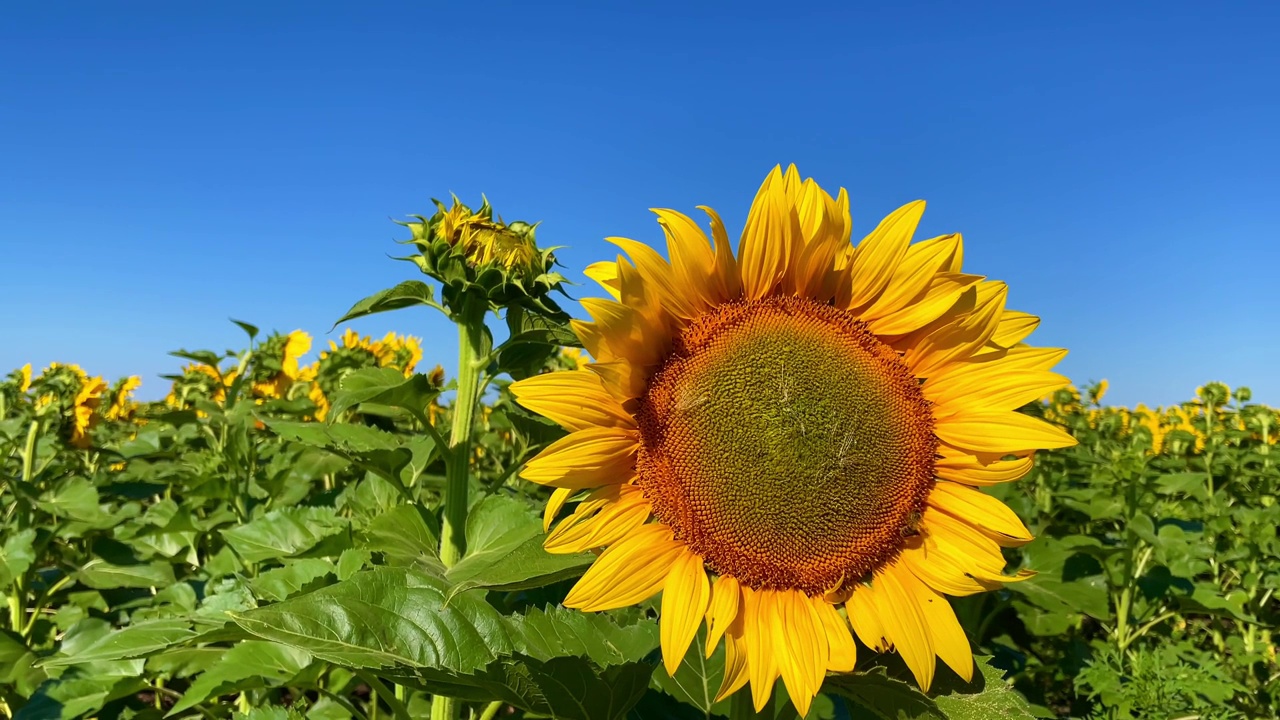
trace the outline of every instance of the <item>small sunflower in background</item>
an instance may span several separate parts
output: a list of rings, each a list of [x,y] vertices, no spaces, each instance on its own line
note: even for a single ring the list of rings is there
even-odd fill
[[[802,716],[829,672],[850,672],[856,663],[855,633],[870,649],[899,652],[923,690],[931,684],[938,658],[967,680],[975,669],[969,643],[945,596],[970,596],[1028,576],[1007,574],[1001,548],[1027,543],[1032,537],[1013,511],[977,488],[1019,478],[1031,469],[1033,451],[1074,445],[1065,431],[1015,411],[1069,381],[1050,370],[1066,353],[1023,344],[1039,320],[1006,308],[1007,286],[961,270],[962,244],[959,234],[911,243],[925,203],[913,202],[893,212],[855,248],[846,192],[833,197],[792,168],[770,172],[754,200],[735,256],[722,221],[709,207],[711,241],[693,219],[672,210],[655,210],[667,240],[668,258],[639,241],[611,238],[627,255],[587,268],[612,298],[581,301],[592,321],[574,321],[573,329],[594,360],[582,370],[552,371],[511,385],[519,403],[561,424],[570,433],[526,464],[522,477],[555,488],[545,514],[549,525],[574,497],[580,502],[548,535],[546,549],[564,554],[606,548],[566,597],[565,605],[590,612],[625,607],[661,593],[660,636],[666,670],[675,673],[704,620],[708,627],[707,656],[723,641],[727,651],[721,699],[750,684],[757,710],[765,705],[779,676]]]
[[[78,365],[54,362],[28,385],[36,397],[35,405],[38,416],[58,416],[57,424],[71,446],[82,449],[89,448],[91,440],[88,433],[99,420],[97,410],[107,389],[107,385],[101,377],[91,377]]]
[[[275,333],[262,342],[255,351],[248,375],[250,379],[253,393],[258,399],[285,398],[291,386],[299,379],[300,371],[298,360],[311,349],[312,339],[309,334],[301,330],[296,330],[286,334]]]
[[[132,398],[133,393],[141,386],[142,382],[140,376],[131,376],[118,380],[110,389],[108,393],[109,402],[103,414],[108,420],[117,421],[125,421],[132,420],[136,412],[138,405]]]
[[[342,378],[352,371],[365,368],[388,367],[399,370],[407,377],[411,376],[422,357],[421,339],[415,337],[398,335],[392,331],[378,342],[347,327],[338,341],[329,340],[329,350],[320,353],[319,358],[311,365],[299,371],[298,381],[311,383],[308,395],[317,408],[313,416],[315,420],[325,420],[330,406],[329,398],[339,388]]]
[[[219,367],[203,363],[190,363],[182,368],[181,374],[174,376],[163,376],[172,380],[171,388],[164,400],[165,405],[177,409],[191,408],[196,400],[207,400],[219,405],[225,401],[227,389],[233,384],[239,372],[235,367],[225,370]],[[197,414],[204,417],[204,412],[198,410]]]

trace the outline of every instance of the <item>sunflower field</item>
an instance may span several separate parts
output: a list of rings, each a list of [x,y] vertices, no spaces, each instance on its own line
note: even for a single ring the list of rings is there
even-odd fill
[[[140,377],[106,381],[73,364],[18,368],[0,380],[0,716],[16,718],[473,719],[703,719],[1280,718],[1280,560],[1280,411],[1251,401],[1249,390],[1208,382],[1175,407],[1106,406],[1106,382],[1076,385],[1050,369],[1066,352],[1027,345],[1038,319],[1005,307],[1006,286],[963,271],[960,235],[912,242],[924,203],[906,205],[854,243],[845,191],[833,197],[790,167],[766,178],[736,247],[709,208],[709,231],[678,211],[656,210],[669,252],[614,238],[624,255],[585,268],[605,299],[583,298],[587,322],[560,307],[568,282],[530,223],[502,221],[489,206],[444,205],[404,223],[406,257],[421,275],[359,301],[336,324],[387,311],[444,313],[458,329],[458,357],[431,357],[431,340],[393,333],[377,339],[343,328],[313,357],[313,337],[302,331],[266,334],[246,321],[240,351],[178,350],[163,400],[139,402]]]

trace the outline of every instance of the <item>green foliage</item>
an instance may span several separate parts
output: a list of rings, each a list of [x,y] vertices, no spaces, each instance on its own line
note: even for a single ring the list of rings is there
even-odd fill
[[[561,607],[568,585],[594,561],[594,554],[554,555],[543,550],[542,508],[548,491],[518,479],[516,470],[563,431],[517,407],[500,376],[518,378],[574,364],[559,348],[574,338],[545,293],[557,285],[547,253],[534,254],[535,270],[475,264],[437,236],[414,241],[446,290],[409,282],[356,304],[354,315],[418,305],[443,309],[479,287],[504,314],[508,338],[475,359],[485,382],[470,444],[457,445],[446,430],[455,416],[442,375],[413,373],[414,344],[390,338],[377,344],[350,333],[309,376],[297,367],[299,336],[273,334],[259,341],[257,328],[240,322],[253,346],[240,352],[180,351],[193,365],[173,376],[173,393],[162,403],[116,402],[126,394],[65,365],[38,382],[42,392],[64,394],[40,405],[20,372],[0,381],[0,587],[6,601],[0,629],[0,714],[21,718],[138,717],[365,720],[425,716],[434,696],[454,697],[476,716],[575,720],[726,717],[731,701],[715,702],[725,671],[724,646],[703,657],[704,629],[673,677],[660,667],[658,623],[652,605],[589,615]],[[979,718],[1274,717],[1280,712],[1276,642],[1280,508],[1276,413],[1214,384],[1178,411],[1129,411],[1083,404],[1071,392],[1029,409],[1069,428],[1082,442],[1075,448],[1042,454],[1028,479],[989,489],[1023,517],[1039,539],[1008,554],[1011,563],[1039,573],[999,591],[955,600],[957,614],[981,657],[978,676],[967,684],[945,669],[923,694],[899,658],[860,648],[857,673],[828,678],[808,717],[972,720]],[[448,468],[466,462],[465,555],[448,564],[440,554]],[[796,718],[780,682],[768,718]],[[95,393],[91,413],[76,413],[77,398]]]

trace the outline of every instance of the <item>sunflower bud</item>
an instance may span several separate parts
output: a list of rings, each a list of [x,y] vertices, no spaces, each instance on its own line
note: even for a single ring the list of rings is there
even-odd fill
[[[515,304],[549,304],[545,297],[548,292],[559,287],[564,278],[552,270],[555,260],[550,250],[539,250],[535,238],[536,225],[520,221],[508,223],[495,215],[487,199],[474,211],[454,197],[450,208],[438,200],[432,200],[438,210],[431,217],[415,216],[415,221],[398,223],[410,229],[411,237],[403,242],[415,245],[420,253],[403,259],[412,260],[421,271],[442,283],[445,306],[453,306],[470,290],[480,290],[494,307]]]

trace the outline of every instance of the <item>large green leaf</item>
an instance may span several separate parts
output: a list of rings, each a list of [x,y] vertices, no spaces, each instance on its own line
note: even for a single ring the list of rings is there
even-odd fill
[[[246,524],[223,531],[224,538],[246,562],[254,563],[295,555],[310,549],[325,538],[340,533],[346,528],[347,522],[328,507],[303,507],[275,510]]]
[[[141,623],[111,632],[70,653],[60,653],[44,661],[42,665],[46,667],[57,667],[90,662],[141,657],[180,643],[196,635],[187,620],[156,620]]]
[[[415,374],[406,378],[402,372],[393,368],[366,368],[351,372],[342,379],[340,389],[331,400],[330,415],[336,418],[346,409],[365,402],[400,408],[410,413],[424,425],[429,424],[428,406],[438,393],[424,374]]]
[[[357,302],[335,323],[334,327],[343,322],[368,315],[419,305],[434,307],[443,310],[434,299],[434,292],[430,285],[420,281],[405,281],[391,288],[380,291]]]
[[[250,585],[259,597],[275,601],[282,601],[297,594],[313,582],[335,571],[335,566],[331,561],[320,558],[304,558],[287,562],[283,567],[272,569],[262,573],[250,581]]]
[[[35,559],[34,544],[36,534],[35,530],[30,528],[15,533],[6,538],[4,542],[0,547],[0,590],[5,589],[26,572]]]
[[[416,569],[383,567],[357,574],[352,579],[273,605],[232,615],[237,623],[253,635],[303,649],[322,659],[350,667],[404,671],[427,669],[463,674],[478,671],[498,659],[518,652],[540,661],[568,655],[583,656],[600,667],[640,660],[657,645],[657,626],[649,621],[621,627],[607,616],[558,609],[531,611],[525,615],[502,616],[475,591],[448,595],[449,584],[441,578]]]
[[[176,582],[172,566],[165,561],[156,561],[148,564],[116,565],[99,558],[92,558],[76,572],[76,578],[87,587],[95,589],[166,587]]]
[[[438,557],[439,538],[425,511],[417,505],[399,505],[386,513],[375,517],[365,530],[366,546],[371,551],[382,553],[385,563],[394,566],[408,566],[419,565],[426,569],[443,572],[444,568]]]
[[[663,668],[653,674],[653,684],[670,695],[698,709],[705,715],[729,715],[729,701],[714,702],[723,679],[725,656],[724,643],[719,643],[711,657],[707,658],[704,651],[706,640],[706,629],[704,625],[699,627],[698,634],[674,676],[668,674]]]
[[[353,579],[283,602],[232,616],[241,627],[257,636],[303,649],[324,660],[355,668],[441,668],[457,672],[469,672],[484,667],[498,657],[516,651],[509,629],[499,614],[478,595],[460,594],[445,608],[446,583],[441,579],[418,571],[396,568],[380,568],[356,575]]]
[[[466,528],[467,552],[463,559],[449,570],[446,577],[454,586],[454,592],[478,587],[509,590],[537,587],[581,574],[594,561],[595,556],[589,553],[558,555],[546,552],[542,546],[544,538],[541,521],[526,503],[507,496],[492,495],[479,502],[468,515]]]
[[[852,716],[887,720],[1033,720],[1034,716],[1027,701],[1005,682],[1000,671],[987,663],[985,658],[979,657],[975,659],[979,671],[968,684],[951,672],[941,673],[928,694],[922,693],[915,684],[891,678],[880,669],[829,677],[824,685],[824,691],[842,696],[849,702]]]
[[[196,679],[183,695],[182,699],[168,712],[169,717],[203,702],[210,697],[237,692],[247,689],[276,686],[289,681],[309,665],[312,659],[310,654],[297,648],[259,640],[249,640],[237,644],[225,652],[219,661]]]

